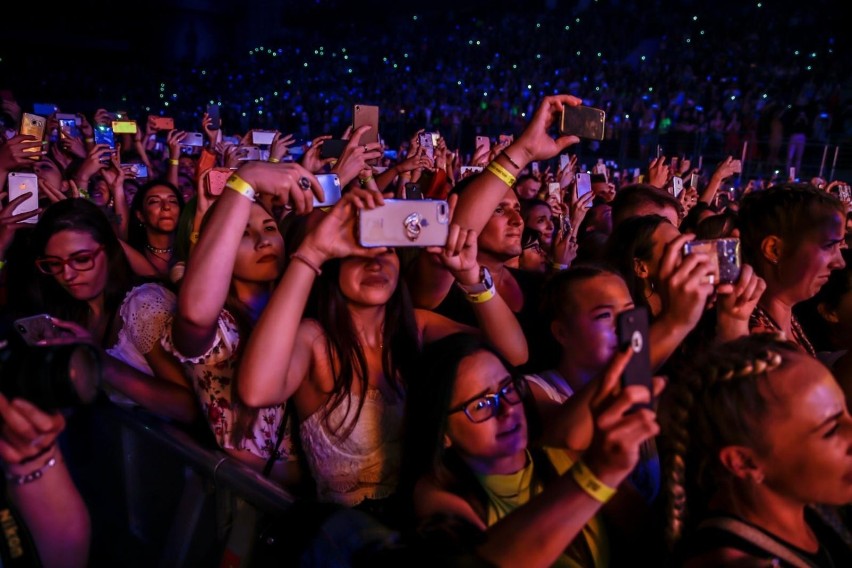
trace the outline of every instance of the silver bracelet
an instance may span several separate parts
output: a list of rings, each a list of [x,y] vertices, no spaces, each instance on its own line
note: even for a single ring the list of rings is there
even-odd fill
[[[47,470],[55,466],[57,462],[57,458],[54,456],[49,459],[41,468],[24,475],[14,475],[6,474],[6,478],[10,484],[20,486],[37,480],[41,478]]]

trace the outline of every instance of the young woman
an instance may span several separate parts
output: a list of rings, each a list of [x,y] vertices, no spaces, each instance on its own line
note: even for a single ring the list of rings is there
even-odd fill
[[[672,381],[668,396],[661,401],[661,424],[676,450],[667,462],[668,491],[670,498],[668,535],[674,543],[685,537],[678,548],[680,564],[689,567],[763,565],[804,566],[844,566],[852,564],[852,551],[835,530],[840,508],[852,502],[852,423],[841,388],[827,368],[792,342],[780,340],[777,335],[760,333],[747,336],[712,349]]]
[[[136,192],[130,207],[128,231],[128,243],[143,255],[154,268],[160,278],[168,278],[169,271],[177,260],[175,253],[175,238],[178,228],[178,223],[184,204],[183,197],[176,187],[166,180],[152,180],[144,185]]]
[[[753,265],[756,273],[766,281],[766,290],[751,318],[750,326],[753,331],[781,331],[813,357],[817,354],[792,311],[795,305],[814,296],[827,281],[832,271],[846,266],[840,249],[845,248],[846,216],[844,205],[833,195],[806,184],[783,184],[748,194],[742,200],[738,217],[744,260]]]
[[[414,515],[425,526],[442,519],[456,519],[468,528],[457,531],[462,550],[473,550],[483,559],[496,565],[553,566],[606,566],[611,552],[606,529],[597,513],[639,460],[639,446],[658,431],[653,410],[644,409],[628,414],[627,410],[636,402],[649,400],[649,390],[634,385],[614,394],[619,375],[630,354],[619,353],[585,411],[594,417],[595,441],[578,461],[563,450],[538,446],[524,378],[511,374],[511,367],[488,344],[466,334],[453,334],[425,348],[421,373],[409,392],[405,443],[406,485],[413,487]],[[588,479],[593,479],[602,492],[586,492]]]
[[[58,323],[78,335],[85,335],[112,356],[105,359],[105,380],[116,401],[124,401],[127,397],[153,411],[186,422],[194,420],[197,408],[178,364],[159,344],[174,306],[174,298],[170,291],[150,284],[140,284],[133,276],[121,245],[107,217],[97,205],[83,198],[71,198],[54,203],[43,212],[32,234],[32,250],[36,256],[32,290],[34,295],[33,310],[49,314],[64,321]]]
[[[404,400],[410,376],[418,364],[421,346],[458,330],[476,331],[430,311],[412,309],[406,286],[400,280],[400,259],[391,248],[364,249],[357,244],[354,229],[357,208],[382,207],[384,200],[379,192],[356,189],[344,196],[303,239],[259,321],[245,351],[238,380],[241,398],[254,407],[281,404],[292,398],[300,425],[299,433],[320,500],[368,509],[384,520],[394,522],[394,501],[401,453],[400,440]],[[519,323],[496,291],[488,273],[476,262],[476,233],[450,228],[450,240],[464,246],[461,255],[441,254],[441,259],[466,291],[485,337],[514,363],[526,361],[527,347]],[[280,183],[271,170],[252,168],[246,181],[263,192],[275,189]],[[317,287],[316,319],[301,319],[314,281]]]

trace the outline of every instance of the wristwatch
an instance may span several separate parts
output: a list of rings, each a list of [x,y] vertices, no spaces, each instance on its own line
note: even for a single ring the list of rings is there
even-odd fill
[[[469,295],[475,295],[480,294],[492,288],[494,284],[492,276],[489,270],[486,266],[482,265],[480,268],[480,280],[478,283],[470,285],[464,285],[458,282],[458,286]]]

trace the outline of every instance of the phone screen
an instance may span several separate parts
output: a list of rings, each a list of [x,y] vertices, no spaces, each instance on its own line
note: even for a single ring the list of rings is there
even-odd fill
[[[208,128],[211,130],[218,130],[220,127],[220,121],[219,106],[216,104],[207,104],[207,113],[210,120],[210,124]]]
[[[111,149],[115,149],[115,142],[114,131],[110,126],[103,124],[97,124],[94,130],[94,138],[95,144],[107,144]]]
[[[577,199],[581,198],[592,191],[590,174],[581,172],[576,175],[577,191]]]

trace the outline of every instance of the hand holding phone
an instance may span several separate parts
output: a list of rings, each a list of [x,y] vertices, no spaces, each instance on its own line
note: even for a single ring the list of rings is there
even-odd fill
[[[15,171],[7,173],[8,200],[11,202],[25,194],[29,193],[25,200],[16,206],[11,215],[18,215],[32,212],[38,210],[38,178],[36,174],[27,172],[16,172]],[[20,222],[35,224],[38,220],[38,215],[34,215],[25,219],[21,219]]]
[[[50,315],[46,314],[40,314],[32,316],[21,318],[14,321],[14,328],[20,335],[28,345],[34,345],[38,342],[43,340],[63,337],[70,337],[71,335],[54,324]]]
[[[560,136],[574,135],[580,138],[600,141],[604,139],[605,127],[605,111],[601,109],[581,105],[577,106],[563,105],[563,109],[559,129]]]

